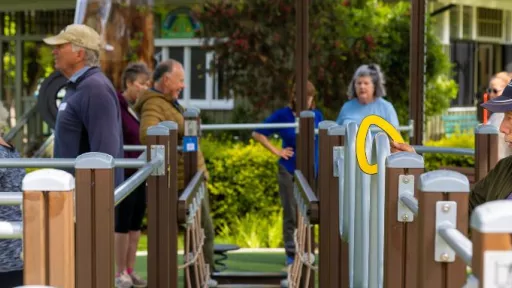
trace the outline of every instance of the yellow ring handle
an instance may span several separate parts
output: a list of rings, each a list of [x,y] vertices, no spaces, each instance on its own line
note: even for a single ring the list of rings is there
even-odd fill
[[[363,119],[358,130],[356,137],[356,155],[358,164],[360,168],[363,172],[367,174],[372,175],[377,173],[377,164],[370,165],[366,158],[365,140],[371,125],[375,125],[382,129],[393,141],[400,143],[404,143],[402,136],[396,128],[382,117],[375,115],[369,115]]]

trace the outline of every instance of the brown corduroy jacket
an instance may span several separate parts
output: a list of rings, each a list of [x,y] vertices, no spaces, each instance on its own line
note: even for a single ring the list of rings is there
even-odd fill
[[[171,96],[160,93],[152,89],[148,89],[140,97],[134,107],[135,112],[139,115],[140,123],[140,142],[144,145],[146,144],[147,128],[158,124],[163,121],[172,121],[178,124],[178,145],[182,145],[182,142],[184,134],[184,118],[182,114],[185,110],[177,102],[173,103]],[[182,152],[178,152],[178,189],[181,190],[185,188],[184,177],[184,161]],[[198,142],[198,169],[205,172],[206,179],[208,179],[208,173],[203,156]]]

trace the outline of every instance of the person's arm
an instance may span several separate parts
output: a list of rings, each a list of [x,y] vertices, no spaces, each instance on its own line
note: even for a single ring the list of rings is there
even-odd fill
[[[122,133],[121,119],[118,116],[120,112],[117,103],[117,96],[112,94],[107,87],[96,87],[95,92],[84,93],[83,96],[81,110],[81,117],[88,134],[88,138],[91,152],[99,152],[108,154],[114,157],[118,157],[119,149],[121,145]]]
[[[269,151],[274,154],[287,160],[291,157],[292,157],[294,153],[292,148],[288,147],[284,148],[285,149],[280,149],[276,147],[270,142],[266,136],[257,132],[253,132],[252,135],[253,138],[260,143]]]
[[[253,139],[254,139],[260,143],[269,151],[273,154],[283,158],[287,160],[294,155],[293,148],[289,147],[282,149],[276,147],[268,140],[268,136],[277,133],[278,130],[274,128],[265,128],[263,129],[256,129],[252,134]],[[264,122],[268,124],[271,123],[282,123],[281,119],[280,114],[282,110],[278,110],[267,118]]]
[[[163,112],[157,102],[152,99],[148,99],[143,105],[141,109],[140,115],[140,119],[139,134],[140,142],[142,145],[146,145],[147,133],[147,129],[152,126],[154,126],[163,121],[162,116],[163,116]]]

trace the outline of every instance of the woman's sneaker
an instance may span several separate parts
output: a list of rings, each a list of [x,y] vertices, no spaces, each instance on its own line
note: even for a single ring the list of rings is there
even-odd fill
[[[126,272],[122,272],[122,273],[116,275],[115,280],[115,287],[118,288],[130,288],[133,286],[133,282],[131,277]]]
[[[142,287],[147,287],[147,281],[143,279],[137,274],[136,274],[133,270],[131,274],[128,275],[132,278],[131,279],[133,284],[131,285],[134,287],[139,287],[144,288]]]

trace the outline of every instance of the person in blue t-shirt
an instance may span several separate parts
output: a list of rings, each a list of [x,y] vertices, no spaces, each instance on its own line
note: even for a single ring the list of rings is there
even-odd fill
[[[356,71],[348,88],[348,95],[349,101],[344,103],[336,121],[338,125],[343,125],[349,121],[354,121],[359,125],[366,116],[375,115],[382,117],[395,127],[399,127],[399,123],[396,111],[391,103],[382,98],[386,96],[384,75],[381,72],[380,67],[376,64],[370,64],[368,65],[361,65]]]
[[[295,152],[296,146],[296,132],[295,128],[266,128],[262,129],[256,129],[253,133],[253,138],[259,142],[272,153],[279,156],[278,165],[278,180],[280,197],[283,208],[283,235],[286,255],[287,257],[286,263],[288,267],[293,263],[295,252],[295,247],[293,235],[296,224],[296,214],[293,181],[294,173],[296,165],[296,156]],[[297,116],[295,112],[295,101],[294,92],[292,91],[290,104],[276,111],[267,118],[263,123],[295,123]],[[307,88],[308,106],[315,114],[315,128],[318,128],[318,123],[324,120],[321,112],[315,108],[315,100],[316,90],[313,84],[308,81]],[[277,134],[282,139],[282,147],[278,148],[271,143],[268,138],[271,134]],[[315,178],[318,170],[318,136],[315,134]]]

